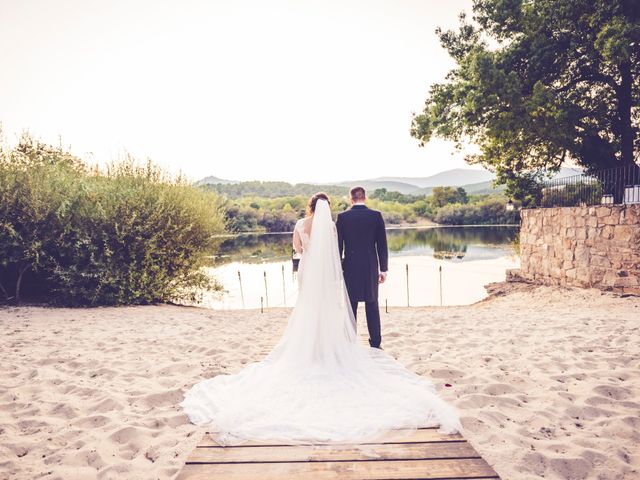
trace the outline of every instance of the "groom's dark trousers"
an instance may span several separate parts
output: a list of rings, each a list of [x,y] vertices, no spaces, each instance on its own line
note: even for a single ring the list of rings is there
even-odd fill
[[[367,324],[369,335],[369,344],[373,347],[379,348],[381,344],[381,332],[380,317],[378,301],[365,302],[365,309]],[[358,301],[351,301],[351,305],[355,318],[357,315]]]
[[[341,257],[345,283],[354,315],[357,313],[357,306],[360,301],[364,302],[369,333],[369,342],[372,347],[379,348],[381,343],[380,315],[378,305],[378,272],[386,272],[388,268],[388,254],[386,234],[384,221],[380,212],[368,208],[364,205],[355,205],[348,210],[339,214],[336,223],[340,257]]]

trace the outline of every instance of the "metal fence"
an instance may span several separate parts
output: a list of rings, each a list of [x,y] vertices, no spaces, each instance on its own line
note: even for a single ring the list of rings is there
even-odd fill
[[[634,165],[607,169],[588,174],[584,174],[549,180],[543,183],[540,202],[541,207],[575,206],[605,204],[635,204],[640,203],[640,166]]]

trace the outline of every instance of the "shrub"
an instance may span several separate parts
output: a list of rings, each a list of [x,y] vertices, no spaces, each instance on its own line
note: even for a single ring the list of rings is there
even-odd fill
[[[435,215],[435,221],[440,224],[457,225],[496,224],[517,224],[519,221],[519,212],[515,211],[507,211],[505,203],[501,198],[489,198],[474,204],[448,204],[440,208]]]
[[[4,300],[19,300],[22,289],[29,296],[67,305],[104,305],[141,304],[174,300],[194,300],[199,290],[220,288],[202,270],[219,244],[218,235],[225,231],[224,214],[219,196],[189,185],[182,178],[172,179],[150,163],[140,167],[131,159],[110,166],[106,172],[91,170],[67,153],[40,143],[25,136],[14,149],[0,151],[0,282]]]

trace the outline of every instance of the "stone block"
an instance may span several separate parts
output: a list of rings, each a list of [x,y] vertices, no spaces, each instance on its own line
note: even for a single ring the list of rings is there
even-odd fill
[[[624,277],[618,277],[615,281],[613,286],[616,287],[636,287],[640,286],[640,282],[639,282],[637,277],[633,276],[626,276]]]
[[[589,261],[590,255],[589,249],[582,245],[575,248],[574,257],[575,262],[581,265],[588,265]]]
[[[630,244],[637,234],[637,230],[640,226],[637,228],[631,225],[616,225],[613,230],[613,238],[618,242],[625,244]]]
[[[591,285],[595,286],[599,286],[601,283],[607,270],[604,268],[594,267],[590,267],[590,281]]]
[[[614,233],[614,229],[612,225],[605,225],[607,226],[602,226],[600,229],[600,238],[608,240],[613,238]]]
[[[640,287],[625,287],[621,290],[623,290],[623,293],[638,296],[640,296]]]
[[[617,211],[612,211],[611,215],[605,217],[604,216],[602,220],[605,225],[619,225],[620,221],[620,213]]]
[[[585,286],[590,286],[591,274],[591,270],[587,267],[576,268],[577,272],[576,273],[576,279],[579,283],[580,285]]]
[[[602,279],[601,282],[603,286],[612,287],[613,287],[615,283],[618,278],[614,271],[612,270],[607,270]]]
[[[629,205],[621,212],[621,216],[620,223],[628,225],[636,225],[640,224],[640,205]]]
[[[550,270],[550,276],[554,278],[561,278],[562,276],[562,269],[556,266],[552,266]]]
[[[594,267],[609,268],[611,267],[611,263],[610,259],[605,256],[599,255],[591,255],[590,260],[590,264]]]

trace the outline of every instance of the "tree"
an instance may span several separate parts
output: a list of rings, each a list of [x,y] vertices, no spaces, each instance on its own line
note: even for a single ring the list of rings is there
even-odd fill
[[[455,203],[459,203],[463,204],[468,202],[467,192],[461,187],[452,187],[448,186],[446,187],[435,187],[433,188],[431,201],[434,206],[438,207],[442,207],[445,205]]]
[[[433,85],[426,100],[424,111],[413,117],[411,133],[423,146],[433,135],[456,141],[460,146],[463,141],[470,141],[480,146],[480,154],[467,156],[467,161],[480,164],[496,172],[498,183],[506,184],[508,193],[512,194],[528,185],[538,172],[558,170],[566,160],[574,160],[589,171],[620,166],[635,167],[640,146],[639,128],[640,122],[640,1],[631,0],[474,0],[474,22],[470,24],[462,13],[459,31],[436,31],[442,44],[458,65],[447,75],[446,82]]]

